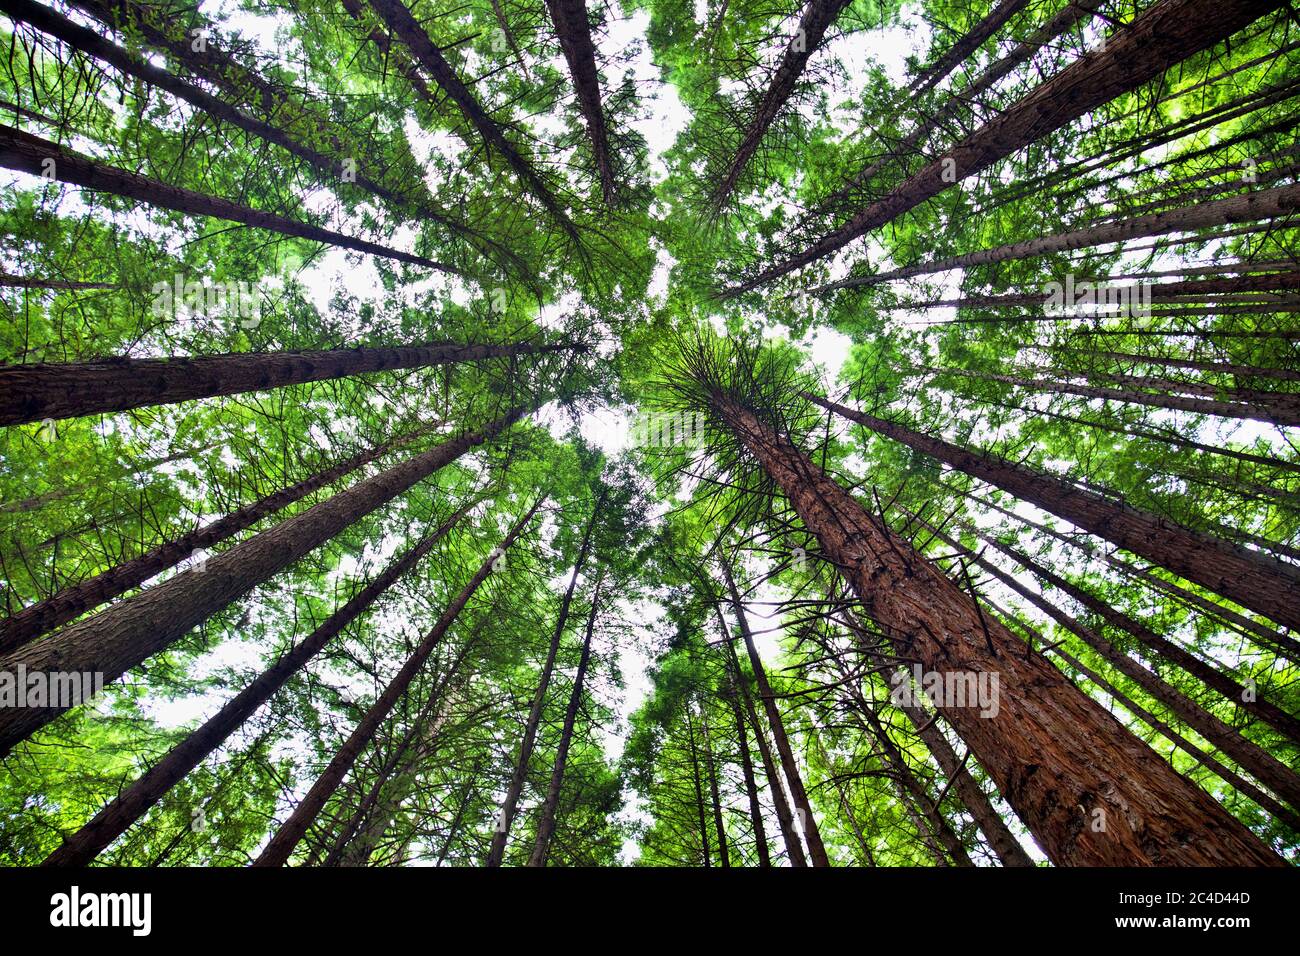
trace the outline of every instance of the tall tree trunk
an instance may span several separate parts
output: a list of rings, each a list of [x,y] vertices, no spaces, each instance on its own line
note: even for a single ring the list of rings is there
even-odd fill
[[[715,211],[720,210],[734,189],[742,173],[758,149],[763,138],[794,92],[808,61],[820,46],[826,32],[852,0],[809,0],[803,11],[795,35],[787,44],[770,83],[758,104],[717,187],[712,190],[711,204]]]
[[[750,410],[720,391],[711,391],[712,410],[759,461],[854,590],[865,609],[895,643],[900,654],[918,659],[928,671],[945,675],[999,675],[998,711],[985,717],[975,707],[945,706],[941,710],[1056,865],[1280,865],[1279,857],[1207,795],[1174,772],[1111,715],[1067,682],[1061,672],[1037,655],[1025,655],[1022,644],[998,621],[988,621],[974,601],[897,535],[871,516],[844,490]]]
[[[701,842],[703,866],[707,868],[712,866],[706,811],[699,765],[698,752],[689,701],[684,706],[684,713],[688,734],[688,741],[696,806],[698,814],[698,830]]]
[[[1239,682],[1127,615],[1044,566],[1016,548],[1012,547],[990,535],[978,531],[978,537],[1031,571],[1042,580],[1068,595],[1112,625],[1130,634],[1153,653],[1195,677],[1249,714],[1273,727],[1296,743],[1300,743],[1300,721],[1270,702],[1251,695]]]
[[[807,862],[798,833],[795,829],[793,817],[772,753],[747,684],[741,670],[732,637],[727,628],[719,605],[715,604],[715,612],[718,618],[723,641],[726,645],[736,685],[740,691],[745,713],[753,732],[759,751],[782,837],[792,867],[799,868],[807,867]]]
[[[710,796],[719,851],[719,858],[722,868],[730,868],[729,850],[722,810],[718,780],[707,713],[707,704],[703,701],[699,701],[706,769],[709,781]]]
[[[44,279],[19,276],[6,273],[0,273],[0,287],[7,287],[28,289],[73,291],[82,290],[112,290],[122,288],[116,283],[66,280]]]
[[[1236,547],[1218,539],[1183,528],[1168,519],[1099,496],[1057,478],[986,453],[978,453],[806,393],[805,397],[817,404],[1010,493],[1107,540],[1286,626],[1300,629],[1300,574],[1283,562]]]
[[[555,827],[557,810],[578,712],[581,704],[586,674],[590,663],[592,639],[599,609],[601,582],[597,581],[593,595],[578,666],[565,715],[561,737],[551,778],[545,798],[539,814],[536,838],[528,866],[541,867],[546,865],[551,840]]]
[[[379,596],[419,563],[465,514],[467,504],[392,563],[311,633],[157,762],[145,774],[121,792],[46,859],[43,866],[85,866],[152,807],[158,800],[217,748],[345,628],[371,606]]]
[[[1300,777],[1257,745],[1243,737],[1239,732],[1183,695],[1158,676],[1116,648],[1101,635],[982,557],[972,556],[975,563],[1082,640],[1113,666],[1199,733],[1294,807],[1300,808]],[[938,538],[958,547],[952,539],[939,533]]]
[[[481,136],[503,157],[522,182],[577,245],[583,241],[569,216],[535,169],[506,138],[500,127],[490,116],[459,77],[417,20],[400,0],[369,0],[370,5],[393,33],[405,44],[420,65],[437,83]]]
[[[990,12],[952,45],[936,62],[910,85],[908,93],[913,96],[919,96],[932,89],[1013,17],[1028,4],[1028,0],[1000,0]]]
[[[497,550],[488,556],[470,580],[452,601],[409,658],[371,707],[316,781],[253,864],[259,867],[283,865],[377,731],[457,618],[475,592],[493,571],[500,554],[508,551],[531,520],[546,498],[541,498],[513,525]]]
[[[520,797],[525,784],[548,689],[562,637],[566,627],[577,582],[589,555],[594,528],[599,521],[609,489],[603,485],[587,524],[567,589],[561,603],[545,661],[526,721],[519,752],[484,866],[496,867],[501,865]]]
[[[1066,355],[1085,356],[1091,359],[1106,359],[1114,362],[1184,369],[1250,380],[1263,378],[1290,381],[1300,381],[1300,371],[1261,367],[1237,363],[1221,362],[1179,357],[1100,350],[1090,352],[1064,347],[1053,350]]]
[[[288,385],[335,379],[368,372],[415,368],[563,350],[570,346],[521,343],[503,345],[447,344],[416,346],[225,354],[178,358],[115,358],[97,362],[0,365],[0,425],[83,416],[282,387]]]
[[[141,584],[193,554],[196,550],[211,547],[254,525],[263,518],[276,512],[414,440],[428,429],[422,429],[382,443],[329,467],[302,481],[250,503],[223,517],[90,578],[70,586],[0,622],[0,654],[7,654],[61,625]]]
[[[849,822],[862,855],[868,866],[875,867],[876,861],[869,842],[858,820],[844,787],[843,782],[835,772],[829,756],[816,730],[812,730],[812,739],[828,772],[828,776],[836,791],[841,811]]]
[[[768,268],[731,291],[732,295],[754,288],[830,254],[869,231],[886,224],[959,181],[976,174],[1019,149],[1060,128],[1105,103],[1144,84],[1185,59],[1224,40],[1252,22],[1284,4],[1279,0],[1160,0],[1108,40],[1104,49],[1091,52],[1034,90],[896,188],[891,194],[863,209],[842,226],[785,261]]]
[[[607,205],[615,203],[617,190],[595,59],[595,52],[585,0],[546,0],[546,5],[568,64],[578,104],[588,130],[594,160],[604,199]]]
[[[754,837],[759,868],[771,868],[771,860],[754,771],[744,719],[738,699],[739,691],[737,685],[738,679],[732,672],[730,664],[730,655],[727,655],[727,669],[729,677],[729,686],[726,696],[733,713],[744,780],[749,807],[750,821]]]
[[[745,645],[761,699],[790,790],[792,801],[801,813],[803,834],[808,844],[809,854],[814,867],[825,867],[830,865],[793,751],[785,731],[783,720],[777,707],[775,695],[768,681],[764,667],[756,649],[740,593],[736,585],[728,562],[720,557],[719,563],[725,580],[740,634]]]
[[[1087,248],[1144,237],[1160,236],[1175,232],[1192,231],[1230,224],[1281,218],[1300,210],[1300,185],[1291,185],[1227,198],[1190,207],[1142,216],[1102,226],[1092,226],[991,248],[942,260],[908,266],[871,275],[854,276],[810,290],[818,294],[842,288],[862,287],[893,280],[1012,260],[1036,257],[1058,252]]]
[[[272,213],[257,210],[217,197],[174,186],[89,158],[57,144],[0,123],[0,166],[38,176],[51,172],[55,179],[93,191],[109,193],[157,207],[197,216],[210,216],[278,233],[403,262],[437,271],[460,275],[460,271],[443,263]]]
[[[528,412],[519,406],[481,429],[444,442],[347,489],[209,559],[204,570],[190,570],[70,626],[47,640],[36,642],[0,660],[0,671],[54,672],[97,673],[110,682],[183,637],[189,630],[356,522],[475,447],[498,436]],[[0,756],[69,707],[65,705],[41,708],[0,708]]]

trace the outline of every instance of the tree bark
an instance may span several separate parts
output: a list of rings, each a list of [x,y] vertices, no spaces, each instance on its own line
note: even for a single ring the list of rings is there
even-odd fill
[[[851,0],[809,0],[802,14],[795,36],[804,42],[796,45],[794,37],[787,45],[771,82],[760,100],[727,168],[713,192],[711,203],[716,213],[724,205],[744,170],[756,152],[764,136],[793,93],[809,59],[820,46],[826,32]]]
[[[749,807],[750,821],[754,836],[759,868],[768,868],[772,865],[757,787],[744,719],[738,699],[737,676],[732,674],[728,659],[728,670],[730,685],[726,697],[733,712],[744,781]]]
[[[395,260],[445,273],[461,275],[460,271],[443,263],[272,213],[257,210],[217,197],[174,186],[89,158],[57,144],[0,123],[0,166],[38,176],[50,171],[55,179],[93,191],[110,193],[148,205],[196,216],[209,216],[294,237]]]
[[[579,108],[587,127],[596,168],[605,203],[610,206],[616,201],[617,189],[595,58],[595,51],[586,6],[584,0],[546,0],[546,4],[569,68]]]
[[[1014,16],[1028,4],[1028,0],[1000,0],[990,12],[961,37],[927,70],[910,85],[909,92],[912,96],[920,96],[932,89]]]
[[[723,868],[731,868],[728,844],[723,816],[717,775],[708,720],[706,704],[701,700],[700,705],[701,725],[707,775],[709,780],[710,796],[719,851],[719,860]]]
[[[513,545],[544,501],[542,496],[511,528],[499,548],[488,556],[467,584],[456,596],[410,657],[368,711],[326,768],[252,865],[258,867],[280,866],[285,864],[292,852],[374,735],[476,591],[492,572],[498,557]]]
[[[224,541],[278,511],[414,440],[428,429],[423,429],[379,444],[323,470],[300,482],[257,500],[225,516],[92,577],[63,589],[46,599],[28,606],[0,623],[0,654],[7,654],[61,625],[143,583],[202,549]]]
[[[225,354],[179,358],[143,359],[121,358],[82,363],[36,363],[0,366],[0,425],[118,412],[140,407],[181,402],[345,377],[362,373],[423,367],[562,350],[568,346],[517,344],[500,345],[448,344],[416,346]]]
[[[981,454],[806,393],[808,400],[993,485],[1186,578],[1289,627],[1300,628],[1300,581],[1296,572],[1283,562],[1238,548],[1219,539],[1188,530],[1167,519],[1096,495],[1051,476],[989,454]]]
[[[528,412],[519,406],[483,428],[446,441],[349,488],[211,558],[203,570],[192,569],[72,625],[53,636],[0,659],[0,671],[25,667],[28,673],[53,671],[101,674],[108,683],[183,637],[188,631],[337,534],[478,445],[495,438]],[[63,706],[40,708],[0,708],[0,756],[68,708]]]
[[[988,621],[973,600],[901,538],[870,516],[848,493],[747,408],[719,390],[711,392],[711,407],[781,488],[804,523],[853,588],[868,613],[907,656],[917,658],[931,673],[999,674],[1000,697],[997,713],[982,717],[976,708],[953,706],[940,708],[1052,861],[1058,865],[1281,865],[1279,857],[1202,791],[1175,773],[1107,712],[1067,682],[1061,672],[1037,655],[1025,655],[1022,644],[998,621]],[[1092,829],[1096,820],[1104,821],[1105,831]]]

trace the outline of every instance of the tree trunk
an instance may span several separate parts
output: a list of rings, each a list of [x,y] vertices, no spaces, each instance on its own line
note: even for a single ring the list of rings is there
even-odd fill
[[[192,569],[72,625],[47,640],[37,642],[0,660],[0,671],[25,667],[29,673],[53,671],[101,674],[108,683],[172,644],[200,623],[325,542],[345,528],[390,501],[469,450],[497,436],[525,415],[527,410],[519,406],[480,430],[446,441],[349,488],[211,558],[204,569]],[[0,756],[69,707],[59,706],[42,708],[0,708]]]
[[[607,487],[603,486],[587,524],[571,578],[560,606],[547,654],[526,722],[517,760],[492,840],[485,866],[496,867],[502,864],[510,830],[526,780],[549,685],[560,644],[569,616],[571,604],[578,580],[589,554],[593,531],[600,517],[608,492]]]
[[[852,0],[809,0],[803,11],[795,36],[787,44],[771,82],[759,102],[711,199],[715,212],[721,208],[734,189],[739,178],[757,150],[763,138],[794,92],[809,59],[820,46],[826,32]]]
[[[1291,185],[1227,198],[1186,208],[1142,216],[1102,226],[1093,226],[996,247],[929,263],[922,263],[871,275],[855,276],[813,289],[812,293],[823,293],[838,289],[873,285],[892,280],[1011,260],[1037,257],[1056,252],[1087,248],[1139,238],[1284,217],[1300,210],[1300,185]]]
[[[562,350],[568,346],[520,344],[501,345],[447,344],[400,347],[362,347],[350,349],[223,354],[180,358],[117,358],[87,363],[36,363],[0,366],[0,425],[118,412],[136,408],[277,388],[288,385],[335,379],[368,372],[415,368]]]
[[[93,191],[111,193],[146,204],[191,215],[214,217],[278,233],[403,262],[451,274],[462,274],[459,270],[436,261],[271,213],[253,209],[230,201],[174,186],[84,156],[55,143],[0,124],[0,166],[38,176],[51,171],[55,179]]]
[[[712,864],[704,799],[699,766],[698,753],[689,702],[683,707],[688,734],[688,742],[691,762],[693,786],[698,817],[698,829],[701,842],[703,866],[709,868]]]
[[[557,809],[578,712],[581,703],[585,679],[590,660],[592,639],[599,608],[601,584],[598,580],[594,591],[579,662],[565,715],[560,742],[553,771],[544,802],[540,810],[535,843],[527,865],[534,867],[545,866],[552,836],[555,828]]]
[[[1226,723],[1188,699],[1158,676],[1110,644],[1105,638],[982,557],[974,556],[975,563],[1082,640],[1113,666],[1258,779],[1291,805],[1300,808],[1300,777]],[[938,539],[951,543],[952,539],[940,534]]]
[[[476,591],[493,571],[498,557],[512,546],[544,501],[543,496],[512,527],[498,549],[489,555],[462,590],[456,596],[410,657],[368,711],[324,771],[252,865],[262,867],[284,865],[292,852],[374,735]]]
[[[757,743],[766,778],[771,792],[779,827],[791,866],[797,868],[807,867],[807,863],[799,837],[794,827],[792,814],[767,740],[749,690],[741,671],[734,645],[723,620],[720,607],[715,605],[715,612],[718,617],[724,642],[727,647],[733,670],[747,717]]]
[[[468,510],[466,505],[390,565],[292,649],[157,762],[145,774],[120,793],[45,860],[43,866],[85,866],[152,807],[158,800],[217,748],[346,627],[368,609],[378,597],[421,561]]]
[[[461,80],[419,23],[400,0],[369,0],[370,5],[390,29],[407,47],[424,70],[431,76],[483,138],[498,152],[534,196],[561,226],[575,243],[581,245],[581,237],[568,215],[534,168],[506,139],[503,132]]]
[[[1057,351],[1068,355],[1085,356],[1095,359],[1106,359],[1119,363],[1128,363],[1184,369],[1250,380],[1263,378],[1290,381],[1300,381],[1300,371],[1271,368],[1240,364],[1125,352],[1104,351],[1084,352],[1080,350],[1061,347]]]
[[[570,71],[577,101],[587,127],[597,172],[605,203],[613,205],[617,191],[595,58],[595,49],[591,34],[590,24],[584,0],[545,0]]]
[[[967,33],[961,37],[927,70],[910,85],[909,92],[911,96],[920,96],[932,89],[960,64],[964,61],[998,30],[1028,4],[1028,0],[999,0],[996,6]]]
[[[719,562],[727,586],[740,634],[746,648],[762,702],[791,792],[791,798],[803,817],[802,828],[814,867],[827,867],[829,862],[792,748],[786,735],[783,721],[761,660],[757,652],[741,596],[733,578],[728,562],[720,558]]]
[[[980,454],[806,393],[808,400],[937,459],[959,470],[994,485],[1107,540],[1286,626],[1300,629],[1300,581],[1295,570],[1280,561],[1238,548],[1218,539],[1185,529],[1169,520],[1083,490],[1057,478],[989,454]]]
[[[0,654],[7,654],[61,625],[143,583],[198,551],[224,541],[270,515],[405,445],[424,433],[424,429],[382,443],[319,472],[307,479],[250,503],[223,517],[81,582],[70,586],[0,622]]]
[[[1136,638],[1153,653],[1195,677],[1249,714],[1270,725],[1296,743],[1300,743],[1300,722],[1295,717],[1262,698],[1248,700],[1249,694],[1241,684],[1129,616],[1045,567],[1017,549],[981,532],[978,537],[1030,570],[1038,577],[1069,596],[1110,623]]]
[[[855,591],[865,610],[897,645],[900,655],[919,659],[928,671],[940,674],[998,674],[1000,691],[998,711],[983,718],[975,707],[948,706],[940,708],[1056,865],[1280,865],[1279,857],[1207,795],[1174,772],[1106,711],[1069,684],[1059,670],[1037,655],[1025,655],[1022,644],[1000,622],[987,620],[972,598],[913,550],[910,544],[873,519],[848,493],[811,463],[807,457],[732,398],[714,390],[711,407],[760,462]]]
[[[715,827],[718,843],[720,864],[724,868],[731,868],[728,844],[723,816],[716,768],[713,756],[711,737],[707,713],[707,705],[701,700],[700,707],[701,725],[707,775],[709,780],[710,795]]]
[[[728,660],[727,668],[730,680],[730,686],[726,696],[733,712],[744,780],[749,807],[750,819],[755,841],[756,851],[760,868],[771,868],[771,860],[753,766],[744,719],[738,699],[737,677],[733,674]]]

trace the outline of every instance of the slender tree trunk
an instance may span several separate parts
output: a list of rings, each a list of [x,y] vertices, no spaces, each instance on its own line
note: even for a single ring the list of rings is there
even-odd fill
[[[166,793],[218,747],[348,625],[371,607],[375,600],[421,561],[467,511],[466,505],[390,565],[291,650],[158,761],[145,774],[121,792],[44,861],[44,866],[85,866],[152,807]]]
[[[119,284],[114,283],[31,278],[4,273],[0,273],[0,287],[8,287],[28,289],[73,291],[82,290],[112,290],[122,288]]]
[[[731,663],[749,724],[752,729],[771,793],[779,827],[792,867],[799,868],[807,867],[807,861],[798,835],[794,827],[793,816],[767,740],[749,689],[741,672],[734,644],[723,619],[720,607],[715,605],[715,612],[718,617],[724,642],[727,646]]]
[[[755,646],[742,599],[726,560],[720,558],[719,563],[727,586],[740,634],[745,645],[758,687],[759,696],[763,704],[795,806],[801,811],[803,832],[808,844],[809,854],[814,867],[827,867],[829,862],[795,757],[786,734],[783,721],[776,703],[775,695],[767,679],[766,673]]]
[[[280,866],[286,863],[290,855],[328,800],[338,788],[358,757],[423,667],[429,656],[455,621],[472,596],[493,571],[498,557],[512,546],[543,503],[543,496],[511,528],[499,548],[487,557],[464,588],[459,592],[404,665],[375,702],[314,784],[253,864],[259,867]]]
[[[222,354],[196,357],[147,359],[118,358],[86,363],[36,363],[0,366],[0,425],[118,412],[145,406],[168,404],[345,377],[368,372],[415,368],[563,350],[570,346],[518,343],[505,345],[447,344],[398,347],[362,347],[351,349]]]
[[[7,654],[61,625],[143,583],[200,550],[219,543],[252,526],[262,519],[409,443],[428,429],[424,429],[385,442],[333,465],[300,482],[257,500],[216,521],[207,524],[86,580],[70,586],[0,622],[0,654]]]
[[[729,850],[722,810],[718,780],[714,758],[706,704],[700,700],[700,713],[706,768],[709,781],[710,795],[718,844],[720,864],[724,868],[730,868]]]
[[[192,569],[70,626],[49,639],[32,644],[0,660],[0,671],[55,672],[98,673],[108,683],[183,637],[188,631],[337,534],[471,449],[498,436],[528,412],[520,406],[483,428],[448,440],[351,487],[209,559],[204,570]],[[38,708],[0,708],[0,756],[67,709],[67,705]]]
[[[994,485],[1111,542],[1287,626],[1300,629],[1300,575],[1283,562],[1241,549],[1215,538],[1185,529],[1172,521],[1099,496],[1054,477],[986,453],[981,454],[806,393],[814,403],[938,459],[959,470]]]
[[[84,156],[58,144],[0,124],[0,166],[38,176],[51,172],[56,180],[94,191],[109,193],[157,207],[197,216],[210,216],[294,237],[395,260],[441,272],[460,275],[460,271],[443,263],[272,213],[256,210],[230,201],[174,186]]]
[[[919,96],[932,89],[1013,17],[1028,4],[1028,0],[1000,0],[987,15],[973,26],[970,31],[961,37],[927,70],[910,85],[909,92],[912,96]]]
[[[876,863],[871,847],[853,809],[842,782],[835,772],[829,756],[815,729],[811,735],[827,771],[828,776],[836,791],[841,811],[849,822],[860,850],[868,866],[875,867]]]
[[[826,555],[844,575],[866,610],[897,646],[899,654],[918,659],[928,671],[944,675],[999,675],[998,710],[946,705],[941,710],[1056,865],[1278,865],[1282,862],[1269,848],[1204,793],[1174,772],[1106,711],[1067,682],[1061,672],[1037,655],[1025,655],[1022,644],[1000,622],[987,620],[974,600],[859,505],[848,493],[748,409],[720,391],[711,392],[713,411],[740,439],[785,494]],[[1093,829],[1096,820],[1104,821],[1105,830]]]
[[[1249,380],[1258,379],[1274,379],[1288,381],[1300,381],[1300,371],[1270,368],[1242,364],[1126,352],[1104,351],[1087,352],[1063,347],[1055,350],[1065,355],[1084,356],[1093,359],[1106,359],[1119,363],[1133,363],[1143,365],[1185,369]]]
[[[730,665],[730,655],[728,655],[727,668],[730,682],[730,686],[726,695],[734,717],[744,782],[748,800],[751,826],[754,835],[756,851],[760,868],[768,868],[772,865],[753,766],[744,719],[738,699],[737,677],[732,673]]]
[[[734,189],[742,173],[757,151],[763,138],[794,92],[808,61],[820,46],[825,34],[851,0],[808,0],[795,33],[787,45],[770,83],[758,104],[717,187],[713,191],[711,201],[714,211],[720,210]]]
[[[587,524],[569,584],[562,600],[544,664],[526,721],[517,760],[492,840],[485,866],[496,867],[502,864],[509,835],[522,791],[525,784],[548,689],[562,637],[566,627],[577,582],[589,555],[593,531],[600,518],[607,495],[608,487],[602,487]]]
[[[1102,226],[1092,226],[926,263],[922,263],[871,275],[855,276],[810,290],[818,294],[838,289],[873,285],[892,280],[1011,260],[1037,257],[1052,253],[1093,247],[1145,237],[1160,236],[1175,232],[1199,230],[1229,224],[1281,218],[1300,210],[1300,184],[1245,194],[1185,208],[1133,218]]]
[[[545,866],[556,822],[557,810],[578,712],[581,704],[586,674],[590,663],[592,639],[599,609],[601,584],[598,580],[594,591],[579,662],[563,725],[561,738],[549,786],[539,815],[536,838],[528,865],[534,867]]]
[[[568,64],[578,104],[588,130],[594,160],[605,204],[614,204],[617,190],[595,58],[595,52],[585,0],[546,0],[546,5]]]
[[[707,868],[712,867],[712,863],[705,804],[701,779],[696,741],[689,703],[688,701],[683,709],[688,733],[688,742],[691,762],[693,786],[695,795],[695,802],[698,813],[698,827],[702,850],[703,866]]]
[[[402,40],[420,65],[437,83],[488,144],[498,152],[535,197],[577,244],[581,245],[581,236],[558,200],[531,164],[506,139],[501,129],[461,80],[416,19],[400,0],[369,0],[370,5],[396,37]]]

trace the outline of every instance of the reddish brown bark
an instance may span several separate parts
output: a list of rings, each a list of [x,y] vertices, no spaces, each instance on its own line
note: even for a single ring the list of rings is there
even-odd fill
[[[415,346],[227,354],[176,358],[146,359],[118,358],[95,362],[57,364],[39,363],[0,366],[0,425],[118,412],[145,406],[174,403],[338,378],[369,372],[414,368],[560,350],[565,347],[523,343],[504,345],[447,344]]]
[[[908,92],[914,96],[922,95],[937,85],[954,69],[965,60],[1010,19],[1028,4],[1028,0],[1000,0],[988,14],[957,40],[936,62],[911,84]]]
[[[512,546],[545,499],[541,498],[511,528],[499,548],[488,556],[470,580],[456,596],[374,703],[310,789],[252,865],[258,867],[280,866],[285,864],[300,840],[352,767],[360,754],[412,682],[473,595],[492,572],[498,557]]]
[[[445,441],[343,491],[209,559],[204,570],[190,570],[70,626],[46,640],[36,642],[0,660],[0,669],[14,672],[21,664],[29,673],[54,671],[102,674],[106,684],[174,643],[197,625],[348,527],[476,446],[498,436],[528,412],[517,407],[485,427]],[[68,708],[60,707],[0,708],[0,756]]]
[[[986,453],[982,454],[806,393],[808,400],[1006,491],[1111,542],[1287,626],[1300,628],[1300,576],[1284,563],[1179,526],[1168,519],[1096,495],[1054,477]]]
[[[861,506],[790,443],[733,398],[714,391],[711,406],[771,476],[856,593],[866,612],[881,625],[901,653],[919,659],[928,672],[999,674],[1000,702],[996,715],[982,717],[976,708],[952,706],[940,708],[1053,862],[1059,865],[1281,865],[1276,855],[1202,791],[1179,776],[1107,712],[1076,689],[1040,655],[1026,654],[1023,645],[998,620],[988,621],[970,597]]]

